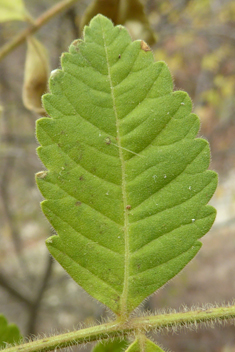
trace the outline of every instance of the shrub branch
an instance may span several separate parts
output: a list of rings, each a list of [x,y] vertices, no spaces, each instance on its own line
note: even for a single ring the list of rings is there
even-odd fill
[[[196,310],[190,310],[190,311],[156,315],[141,317],[136,317],[131,319],[122,325],[117,321],[112,322],[83,329],[55,336],[48,337],[17,346],[4,349],[4,352],[35,352],[50,351],[59,348],[63,348],[79,344],[121,336],[122,337],[136,334],[142,331],[144,332],[153,330],[158,331],[167,328],[174,328],[184,326],[196,325],[202,323],[219,322],[235,318],[235,305],[230,305],[232,306],[211,308],[207,309],[203,308],[199,308]]]

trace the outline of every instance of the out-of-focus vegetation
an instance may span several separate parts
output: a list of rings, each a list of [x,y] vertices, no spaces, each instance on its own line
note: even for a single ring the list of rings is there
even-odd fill
[[[21,336],[18,327],[14,324],[9,324],[4,316],[0,315],[0,348],[5,348],[6,346],[6,340],[8,344],[9,343],[19,342],[21,340]]]
[[[92,300],[68,278],[60,268],[50,259],[43,241],[50,235],[51,230],[41,213],[39,203],[41,199],[34,182],[34,174],[42,168],[35,154],[36,143],[34,136],[35,121],[38,117],[37,109],[27,110],[23,104],[21,89],[27,85],[29,74],[24,73],[27,48],[26,41],[22,43],[9,53],[0,63],[0,103],[3,107],[3,112],[0,122],[0,196],[0,311],[6,315],[9,322],[13,321],[19,325],[23,334],[47,333],[54,329],[58,330],[72,327],[82,319],[89,323],[107,314],[102,307]],[[198,114],[202,123],[201,134],[210,140],[212,148],[212,167],[216,169],[228,185],[227,200],[234,203],[232,184],[226,178],[235,170],[235,121],[234,117],[235,103],[235,4],[233,0],[150,0],[142,1],[146,15],[140,14],[141,2],[138,0],[138,11],[133,11],[134,1],[94,1],[78,0],[73,6],[60,13],[39,29],[34,35],[47,50],[49,62],[45,63],[53,69],[59,66],[58,58],[73,40],[81,36],[82,27],[89,17],[89,11],[96,6],[107,12],[110,5],[114,20],[120,21],[128,27],[133,37],[149,40],[156,60],[165,60],[175,79],[175,86],[188,92],[194,103],[194,112]],[[210,282],[212,274],[208,272],[204,282],[198,280],[200,288],[190,281],[186,269],[182,276],[157,295],[152,297],[147,305],[152,309],[169,306],[170,299],[180,304],[193,302],[222,301],[232,297],[235,288],[231,280],[235,268],[233,259],[233,266],[227,262],[227,267],[217,271],[217,276],[221,275],[221,284]],[[176,351],[194,351],[223,352],[235,351],[234,328],[228,328],[221,331],[192,333],[181,338],[169,336],[169,347]],[[7,0],[0,0],[0,49],[29,26],[37,18],[51,7],[57,4],[57,0],[25,1],[26,13],[22,9],[23,2],[14,0],[8,2],[16,5],[23,11],[3,22],[1,8]],[[46,89],[32,79],[40,72],[34,67],[29,81],[35,83],[28,88],[27,98],[35,87],[41,92]],[[190,270],[200,271],[200,260],[207,261],[205,251],[192,264]],[[231,257],[235,247],[234,237],[221,260]],[[219,187],[217,199],[225,193],[225,188]],[[217,243],[209,248],[220,248],[218,237],[215,236]],[[231,213],[235,211],[235,207],[231,204]],[[182,285],[189,287],[183,291]],[[44,70],[45,80],[48,73]],[[226,231],[225,237],[230,238]],[[194,341],[199,341],[194,347]]]
[[[193,100],[196,98],[196,107],[200,111],[204,118],[209,118],[206,107],[210,106],[212,110],[210,115],[214,115],[215,118],[231,118],[233,109],[229,110],[229,108],[234,101],[235,77],[235,66],[234,62],[235,48],[234,44],[235,8],[233,1],[217,1],[202,0],[198,1],[189,1],[175,2],[165,1],[159,2],[156,10],[151,12],[150,17],[151,22],[157,24],[158,42],[158,47],[155,51],[156,59],[161,59],[166,60],[171,69],[177,77],[176,85],[182,86],[191,93]],[[203,107],[206,113],[203,113]]]

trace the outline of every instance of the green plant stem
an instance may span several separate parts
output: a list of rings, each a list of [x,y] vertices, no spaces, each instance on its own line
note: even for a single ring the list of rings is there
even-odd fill
[[[41,27],[57,15],[62,12],[69,8],[75,3],[79,0],[63,0],[57,4],[46,11],[41,15],[34,21],[30,21],[31,24],[25,29],[23,30],[11,40],[1,47],[0,52],[0,60],[1,60],[17,47],[24,42],[29,35],[31,35],[41,28]]]
[[[37,352],[50,351],[59,348],[63,348],[75,345],[107,338],[121,336],[123,337],[132,334],[153,330],[157,331],[166,328],[173,328],[209,322],[216,322],[235,318],[235,305],[232,306],[203,309],[203,308],[192,311],[155,315],[157,316],[136,317],[131,319],[126,323],[122,325],[116,321],[63,334],[42,339],[17,346],[4,349],[4,352]]]

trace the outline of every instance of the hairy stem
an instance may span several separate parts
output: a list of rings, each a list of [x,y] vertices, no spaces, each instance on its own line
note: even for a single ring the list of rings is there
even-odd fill
[[[1,60],[17,47],[24,42],[29,35],[31,35],[41,28],[41,27],[57,15],[62,12],[69,8],[75,3],[79,0],[63,0],[52,7],[48,10],[46,11],[34,21],[30,21],[30,25],[27,28],[23,30],[11,40],[1,47],[0,52],[0,60]]]
[[[136,334],[147,331],[155,330],[157,331],[166,328],[174,328],[182,326],[194,325],[202,323],[223,321],[235,318],[235,305],[230,306],[212,308],[206,309],[202,308],[192,311],[155,315],[143,317],[136,317],[131,319],[123,325],[118,322],[113,322],[95,326],[55,336],[45,338],[17,346],[4,349],[4,352],[35,352],[50,351],[58,348],[62,348],[84,343],[113,337],[130,335],[131,334]]]

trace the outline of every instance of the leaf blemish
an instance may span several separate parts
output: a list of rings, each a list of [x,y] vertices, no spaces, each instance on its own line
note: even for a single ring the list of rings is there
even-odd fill
[[[157,175],[153,175],[154,182],[156,182]]]
[[[131,205],[127,205],[126,208],[128,210],[132,209],[131,208]]]
[[[82,41],[80,39],[78,39],[74,41],[73,42],[72,44],[74,48],[78,53],[79,49],[79,45]]]
[[[48,172],[46,171],[40,171],[42,172],[38,172],[36,175],[37,178],[44,179],[47,175]]]
[[[147,44],[145,41],[141,40],[141,49],[145,51],[146,52],[151,51],[151,49]]]
[[[59,74],[59,70],[58,69],[54,69],[56,70],[51,71],[50,78],[53,79]]]
[[[74,204],[77,206],[81,206],[83,204],[79,201],[78,201]]]
[[[108,146],[109,145],[111,144],[111,140],[110,137],[106,137],[105,142]]]

